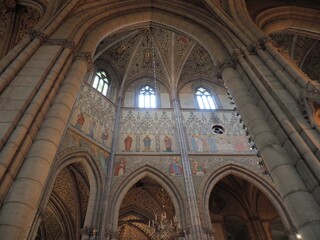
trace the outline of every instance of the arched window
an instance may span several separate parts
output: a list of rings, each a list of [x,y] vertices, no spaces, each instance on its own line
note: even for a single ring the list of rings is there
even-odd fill
[[[156,108],[156,94],[154,88],[149,85],[144,85],[139,91],[139,102],[138,104],[139,108]]]
[[[105,71],[103,70],[97,70],[96,73],[93,84],[93,87],[103,94],[105,96],[107,96],[108,88],[110,84],[110,82]]]
[[[195,93],[198,105],[200,109],[216,109],[217,107],[212,96],[209,92],[208,90],[203,87],[198,87]]]

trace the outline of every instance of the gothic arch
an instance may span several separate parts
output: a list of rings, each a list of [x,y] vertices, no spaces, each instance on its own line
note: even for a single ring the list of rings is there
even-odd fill
[[[247,181],[253,185],[263,193],[273,205],[277,211],[287,231],[294,232],[295,229],[284,206],[280,195],[276,189],[269,183],[264,179],[253,172],[243,167],[232,164],[221,166],[221,167],[212,172],[210,176],[204,181],[200,184],[198,192],[199,206],[200,213],[203,215],[204,223],[203,223],[208,229],[212,231],[212,227],[210,218],[209,213],[209,201],[210,195],[213,189],[220,180],[229,175],[233,175]]]
[[[118,9],[117,16],[114,16],[110,11],[109,16],[113,16],[106,19],[106,13],[102,12],[104,1],[87,4],[86,20],[79,12],[72,16],[52,37],[62,37],[73,39],[77,44],[81,41],[80,51],[93,54],[99,42],[105,37],[126,28],[130,28],[143,25],[149,26],[154,23],[163,25],[163,26],[181,31],[189,36],[193,36],[199,43],[207,48],[214,58],[214,59],[227,57],[224,45],[228,45],[231,46],[231,42],[227,36],[223,34],[219,29],[222,28],[218,23],[211,19],[214,24],[200,25],[200,21],[195,18],[195,13],[188,15],[181,13],[179,16],[179,11],[174,13],[162,10],[163,6],[157,3],[150,5],[150,3],[132,6],[120,7]],[[65,30],[67,29],[78,29],[76,33]],[[151,15],[150,13],[150,7],[154,8]],[[188,20],[189,19],[199,23],[195,24]],[[111,12],[113,10],[112,6],[108,6]],[[213,34],[220,35],[214,37]],[[99,8],[94,7],[100,5]],[[209,31],[204,28],[209,28]]]
[[[58,158],[52,168],[51,173],[48,179],[50,179],[47,184],[46,191],[44,194],[40,203],[39,209],[45,210],[51,198],[52,191],[56,180],[61,171],[65,168],[72,165],[77,163],[82,165],[86,172],[88,178],[89,184],[89,200],[87,205],[87,209],[83,226],[88,227],[92,227],[96,225],[99,226],[102,219],[99,216],[98,212],[100,212],[102,207],[99,203],[103,202],[102,201],[103,195],[103,174],[101,171],[101,167],[97,164],[95,159],[87,151],[72,150],[69,149],[70,152],[60,158]],[[30,235],[34,237],[37,232],[42,219],[42,212],[40,211],[37,215],[33,225],[31,229]],[[61,207],[61,204],[54,204]],[[70,220],[67,225],[70,225]],[[58,201],[53,201],[56,203]],[[70,235],[70,233],[66,232]]]
[[[171,199],[174,206],[177,218],[182,227],[185,228],[187,223],[187,219],[185,205],[185,200],[186,198],[183,192],[178,189],[176,184],[174,184],[170,178],[157,169],[147,165],[146,165],[138,169],[137,169],[120,182],[120,184],[113,186],[112,195],[111,203],[109,209],[114,211],[108,217],[107,221],[112,231],[116,231],[118,222],[120,206],[125,196],[131,187],[140,180],[145,177],[149,177],[156,181],[167,192]]]
[[[261,13],[257,17],[256,22],[265,34],[268,35],[273,32],[281,31],[287,28],[302,29],[306,31],[320,33],[320,20],[319,11],[312,9],[303,8],[299,7],[279,7],[275,8],[269,9]]]

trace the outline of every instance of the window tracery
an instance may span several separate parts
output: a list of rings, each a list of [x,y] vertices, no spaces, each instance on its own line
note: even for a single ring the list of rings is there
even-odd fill
[[[205,88],[201,86],[197,88],[196,87],[195,94],[198,106],[201,109],[216,109],[217,107],[213,97],[211,93]]]
[[[105,96],[107,96],[109,85],[110,87],[110,80],[108,78],[107,74],[104,70],[100,70],[100,69],[96,71],[96,73],[93,84],[92,86],[101,93]]]
[[[139,108],[156,108],[156,93],[154,88],[149,85],[144,85],[141,89],[140,87],[139,93],[138,104]]]

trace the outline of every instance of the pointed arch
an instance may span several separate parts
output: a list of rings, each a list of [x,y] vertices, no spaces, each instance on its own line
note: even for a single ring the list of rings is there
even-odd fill
[[[217,183],[225,177],[229,175],[233,175],[245,180],[250,183],[263,193],[272,204],[275,208],[279,215],[287,231],[294,232],[295,228],[282,202],[281,197],[279,193],[271,183],[264,179],[260,176],[244,167],[233,164],[228,164],[214,170],[208,178],[200,184],[197,198],[200,199],[199,206],[200,212],[203,216],[205,226],[212,231],[212,227],[209,212],[209,199],[212,192]]]
[[[44,210],[49,203],[51,197],[55,182],[57,178],[61,171],[67,167],[77,163],[82,165],[86,172],[88,178],[89,184],[89,198],[83,226],[91,227],[94,226],[101,226],[102,217],[98,213],[102,211],[101,203],[103,198],[104,180],[104,175],[102,171],[101,172],[101,167],[92,156],[92,154],[85,150],[75,149],[68,149],[66,155],[62,153],[61,157],[57,159],[51,170],[50,176],[47,178],[51,180],[46,183],[46,191],[44,194],[40,203],[39,209]],[[41,210],[37,215],[35,220],[31,229],[30,236],[35,236],[41,223],[43,216]]]
[[[145,177],[149,177],[158,183],[169,195],[174,206],[176,215],[180,224],[183,229],[186,227],[186,218],[187,220],[185,205],[185,196],[183,192],[179,190],[176,184],[174,184],[170,178],[158,169],[155,168],[149,165],[146,165],[137,169],[133,172],[128,175],[120,184],[113,186],[111,203],[109,209],[113,211],[109,216],[105,216],[108,218],[106,222],[110,225],[112,231],[116,231],[118,223],[119,213],[121,204],[125,196],[132,187],[140,180]]]
[[[264,11],[257,16],[256,22],[263,32],[268,35],[271,33],[283,30],[287,28],[299,29],[303,29],[307,32],[314,33],[320,33],[320,18],[319,11],[312,9],[298,7],[286,6],[284,7],[278,7],[269,9]]]

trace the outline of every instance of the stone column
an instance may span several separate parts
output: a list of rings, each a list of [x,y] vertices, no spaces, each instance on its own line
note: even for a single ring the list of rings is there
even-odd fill
[[[290,159],[284,150],[260,111],[238,73],[234,68],[225,64],[225,67],[222,71],[222,76],[249,131],[272,177],[283,199],[283,201],[292,220],[301,234],[303,239],[314,240],[319,239],[320,233],[320,210],[319,206],[304,184],[293,165]]]
[[[119,132],[121,125],[121,114],[122,96],[118,97],[117,107],[115,115],[115,120],[113,136],[112,137],[111,154],[109,158],[109,162],[107,163],[106,176],[106,186],[104,200],[104,204],[103,219],[101,229],[101,239],[113,239],[112,236],[115,236],[114,231],[116,231],[117,226],[112,226],[112,225],[110,221],[110,214],[107,214],[113,211],[110,207],[110,196],[112,185],[113,171],[113,167],[114,163],[117,144],[119,136]],[[116,228],[112,230],[112,227]]]
[[[188,156],[188,151],[186,142],[187,138],[184,130],[182,118],[182,114],[180,110],[180,105],[176,95],[173,100],[173,105],[178,136],[180,146],[182,162],[184,180],[188,205],[190,216],[191,229],[190,230],[191,235],[191,239],[198,240],[203,239],[202,234],[202,230],[200,216],[198,208],[196,196],[193,181],[190,163]]]
[[[82,81],[88,68],[88,64],[91,58],[89,53],[80,53],[75,61],[72,65],[66,77],[63,81],[58,93],[55,98],[45,119],[41,125],[38,133],[10,190],[0,211],[0,234],[1,238],[9,240],[24,239],[28,237],[29,231],[33,221],[44,190],[45,183],[47,180],[48,174],[54,160],[56,152],[64,131]]]

